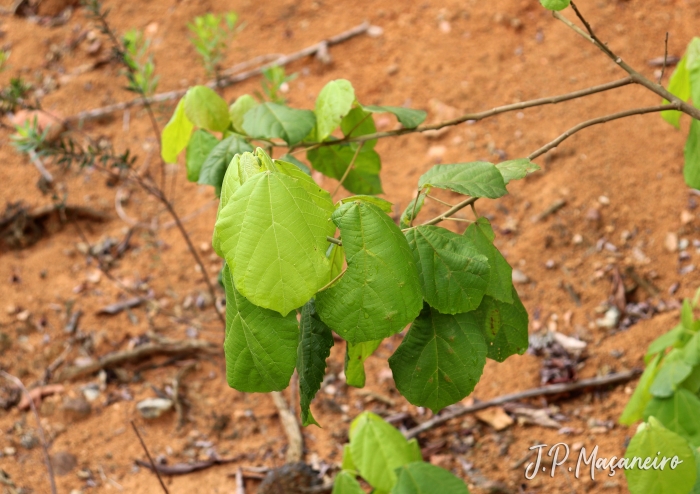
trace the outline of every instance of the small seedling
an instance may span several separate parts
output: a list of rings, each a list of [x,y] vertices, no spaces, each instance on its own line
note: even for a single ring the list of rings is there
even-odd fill
[[[190,39],[201,58],[205,69],[209,76],[217,76],[220,69],[220,65],[229,42],[234,33],[234,29],[237,21],[237,15],[234,11],[223,14],[216,14],[208,13],[202,16],[195,17],[194,21],[187,26],[193,35]]]

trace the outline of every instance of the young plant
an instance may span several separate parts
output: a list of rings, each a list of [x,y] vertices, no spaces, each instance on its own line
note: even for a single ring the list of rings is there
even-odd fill
[[[127,71],[129,83],[128,89],[133,92],[146,96],[153,96],[157,87],[159,77],[155,75],[155,66],[152,53],[147,53],[150,45],[150,40],[144,39],[142,32],[132,29],[124,34],[122,41],[124,48],[124,63],[128,67]]]
[[[353,420],[349,432],[349,443],[344,446],[342,462],[342,471],[336,476],[332,494],[361,494],[365,492],[356,478],[358,475],[374,488],[374,492],[382,492],[394,494],[415,494],[439,492],[443,494],[468,494],[469,492],[464,482],[445,470],[423,461],[420,447],[415,439],[407,441],[401,433],[378,416],[369,412],[364,412]]]
[[[282,94],[287,92],[288,88],[288,83],[297,78],[297,74],[286,75],[285,68],[278,66],[273,66],[263,71],[262,89],[262,93],[256,91],[256,96],[260,102],[269,101],[285,104],[286,100]]]
[[[223,59],[226,48],[230,39],[233,35],[237,17],[236,12],[229,12],[221,15],[209,13],[202,16],[195,17],[194,21],[188,24],[189,29],[193,35],[190,39],[199,55],[201,56],[204,67],[208,75],[218,77],[219,65]]]
[[[685,299],[681,311],[681,321],[677,326],[651,343],[645,356],[646,368],[619,421],[622,425],[631,425],[640,420],[644,420],[629,444],[625,457],[631,459],[636,456],[640,459],[677,456],[681,462],[676,468],[651,469],[635,468],[625,470],[631,494],[649,494],[659,492],[674,494],[686,494],[700,490],[700,479],[697,474],[700,463],[700,365],[700,321],[694,314],[700,295],[699,289],[693,301]]]

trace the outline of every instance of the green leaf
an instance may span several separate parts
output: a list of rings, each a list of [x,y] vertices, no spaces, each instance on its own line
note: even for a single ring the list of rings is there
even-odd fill
[[[671,397],[663,399],[659,398],[653,398],[648,404],[644,412],[644,419],[652,416],[659,420],[666,428],[680,435],[690,442],[692,446],[696,448],[700,446],[700,422],[698,419],[700,416],[700,399],[689,390],[681,388],[675,391]]]
[[[314,127],[316,121],[313,111],[294,109],[278,103],[266,102],[257,106],[245,114],[243,124],[244,131],[251,137],[268,139],[273,138],[281,138],[289,145],[293,145],[302,141]]]
[[[680,60],[670,78],[667,90],[683,101],[687,101],[690,97],[691,90],[689,73],[686,66],[687,57],[685,54]],[[680,129],[680,124],[681,112],[676,110],[666,110],[661,112],[662,118],[675,127]],[[661,104],[669,104],[669,100],[663,99]]]
[[[382,339],[400,331],[417,316],[422,307],[419,278],[413,256],[404,236],[390,217],[375,205],[358,201],[341,205],[331,216],[340,230],[348,266],[344,275],[333,286],[317,294],[316,305],[320,318],[343,338],[353,343]]]
[[[243,94],[236,99],[229,107],[229,117],[234,130],[239,133],[244,133],[243,124],[245,114],[259,104],[250,94]]]
[[[343,204],[355,201],[360,201],[373,204],[380,208],[383,211],[387,213],[391,213],[393,204],[386,200],[375,196],[361,195],[355,195],[339,200],[340,204]]]
[[[187,147],[186,156],[186,161],[187,177],[190,182],[198,182],[201,168],[207,156],[220,141],[208,132],[202,129],[197,129],[191,137]]]
[[[201,167],[198,183],[211,185],[215,187],[216,194],[219,195],[227,169],[236,154],[254,151],[248,142],[235,135],[231,135],[218,143],[208,154]]]
[[[692,393],[697,394],[700,389],[700,365],[692,368],[691,374],[680,384],[681,388],[690,390]]]
[[[362,342],[355,344],[347,342],[346,347],[345,366],[344,371],[346,378],[346,382],[348,385],[360,388],[364,387],[366,378],[364,367],[364,362],[380,345],[383,340],[378,340]]]
[[[691,122],[689,134],[684,149],[685,162],[683,171],[686,184],[690,187],[696,189],[700,189],[700,121],[693,119]]]
[[[679,435],[667,429],[654,417],[650,417],[648,423],[641,424],[629,444],[625,457],[630,463],[624,470],[630,492],[634,494],[655,493],[684,493],[689,491],[695,483],[697,472],[694,453],[686,441]],[[659,457],[671,460],[664,463],[664,468],[653,468],[645,469],[639,467],[648,457],[653,460]],[[678,463],[675,469],[670,468],[673,457],[677,459]],[[662,464],[660,459],[656,465]]]
[[[341,469],[351,472],[357,472],[357,469],[353,462],[349,442],[343,446],[343,452],[341,465]]]
[[[694,333],[693,335],[683,348],[682,350],[683,354],[683,359],[688,365],[693,366],[700,366],[700,333]]]
[[[663,351],[667,348],[675,345],[682,337],[684,332],[684,328],[682,324],[679,324],[671,330],[663,334],[654,340],[648,347],[645,357],[650,357]]]
[[[684,298],[681,311],[681,322],[684,327],[689,330],[693,330],[694,325],[694,321],[693,308],[691,304],[690,300]]]
[[[315,106],[316,124],[316,132],[315,139],[320,142],[326,139],[339,125],[341,121],[349,112],[355,99],[355,95],[354,90],[350,82],[344,79],[332,80],[324,86],[317,97]]]
[[[308,175],[311,175],[311,171],[308,166],[296,158],[292,154],[286,153],[278,159],[295,165],[301,170]]]
[[[350,138],[373,134],[377,132],[376,126],[370,112],[365,111],[361,106],[357,106],[350,111],[342,120],[340,125],[344,136]],[[364,147],[374,149],[378,139],[364,141]]]
[[[477,222],[470,225],[464,233],[465,237],[471,240],[472,244],[476,247],[478,253],[488,257],[490,268],[489,282],[487,286],[485,294],[503,302],[509,303],[513,303],[512,290],[512,268],[498,250],[493,244],[493,231],[488,221],[484,218],[480,218]]]
[[[537,164],[526,158],[524,159],[518,159],[502,162],[495,165],[502,175],[506,185],[511,181],[525,178],[528,175],[541,169]]]
[[[353,461],[362,477],[372,486],[376,489],[387,492],[391,491],[397,479],[395,469],[414,461],[414,450],[399,431],[373,413],[364,412],[352,421],[349,433],[350,447]]]
[[[398,469],[398,477],[397,482],[390,494],[432,494],[436,493],[449,494],[469,494],[469,490],[463,481],[448,471],[423,461],[410,463]]]
[[[342,271],[344,264],[345,259],[343,246],[335,244],[331,244],[329,248],[328,256],[331,264],[331,270],[329,280],[329,282],[336,278]]]
[[[212,89],[206,86],[199,85],[190,88],[184,97],[184,109],[188,118],[195,126],[212,131],[223,132],[228,128],[230,122],[229,117],[228,106],[225,101]]]
[[[409,129],[418,127],[426,119],[427,115],[426,111],[401,107],[391,106],[381,106],[372,105],[368,106],[363,106],[363,109],[368,112],[375,113],[390,113],[397,117],[402,126]]]
[[[629,400],[619,419],[620,424],[629,426],[638,421],[644,419],[644,411],[652,396],[649,389],[656,376],[662,355],[657,354],[653,360],[647,366],[641,376],[638,385]]]
[[[329,279],[330,263],[325,254],[328,245],[326,237],[334,234],[335,228],[329,218],[334,209],[328,193],[319,189],[314,193],[309,185],[296,178],[281,173],[267,171],[253,176],[237,189],[219,214],[215,227],[220,238],[222,252],[231,269],[236,288],[254,304],[277,311],[284,315],[306,303]],[[304,177],[311,178],[298,171]]]
[[[379,155],[372,149],[364,146],[357,155],[352,168],[343,182],[343,187],[354,194],[360,194],[375,195],[383,192],[379,175],[381,167],[381,161]],[[358,144],[344,145],[324,146],[312,149],[307,152],[307,158],[311,163],[314,169],[329,177],[340,180],[348,167],[352,163],[356,153]]]
[[[700,494],[700,451],[696,449],[694,453],[695,453],[695,462],[697,471],[696,482],[693,487],[689,494]]]
[[[404,211],[401,216],[399,225],[401,229],[405,229],[410,227],[410,223],[418,215],[422,208],[425,200],[426,192],[420,192],[417,197],[412,200]]]
[[[513,303],[507,303],[485,296],[476,312],[481,322],[483,330],[488,342],[488,350],[487,357],[502,363],[509,356],[516,354],[521,355],[528,349],[528,315],[519,298],[517,291],[512,287],[512,293]]]
[[[226,293],[226,334],[224,345],[227,381],[230,386],[242,392],[263,392],[278,391],[287,387],[296,364],[299,333],[295,312],[284,317],[273,311],[256,306],[251,303],[237,291],[228,266],[224,269],[223,277]]]
[[[686,64],[690,86],[690,96],[695,106],[700,108],[700,37],[693,37],[688,45],[685,55],[687,59]]]
[[[184,107],[184,97],[179,102],[171,118],[162,131],[161,142],[161,156],[166,163],[176,163],[178,154],[187,147],[194,126],[185,114]]]
[[[332,332],[316,315],[314,302],[312,298],[302,307],[300,323],[299,345],[297,351],[297,360],[296,364],[299,380],[302,425],[307,426],[311,424],[319,425],[311,413],[310,404],[318,391],[325,375],[326,360],[330,354],[330,350],[334,343]]]
[[[682,360],[683,354],[680,350],[676,349],[668,354],[664,360],[650,388],[651,395],[662,398],[671,396],[678,387],[678,385],[688,377],[692,371],[692,367]]]
[[[436,309],[426,305],[420,315],[414,322],[398,348],[389,359],[397,389],[412,404],[429,408],[435,413],[443,408],[459,401],[472,392],[482,373],[486,361],[487,345],[477,317],[474,313],[465,313],[453,315],[440,314]]]
[[[361,487],[354,475],[350,472],[343,470],[334,479],[332,494],[365,494],[365,491]]]
[[[564,9],[569,6],[571,0],[540,0],[540,2],[546,9],[555,11],[559,11]]]
[[[507,194],[503,175],[493,164],[486,162],[472,162],[466,163],[436,165],[420,177],[418,184],[419,188],[427,187],[434,187],[449,190],[474,197],[485,197],[495,199]]]
[[[405,235],[412,250],[419,274],[423,296],[428,303],[443,314],[454,314],[474,310],[480,305],[489,281],[490,268],[488,258],[480,254],[470,239],[440,227],[429,225],[421,225],[407,231]]]

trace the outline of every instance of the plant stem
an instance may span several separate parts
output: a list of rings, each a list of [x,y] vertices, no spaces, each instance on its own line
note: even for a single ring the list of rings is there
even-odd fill
[[[141,445],[151,465],[152,469],[156,474],[160,484],[165,494],[170,494],[162,479],[160,473],[156,467],[155,463],[152,458],[147,447],[140,434],[133,420],[130,421],[130,422],[133,429],[138,438]]]
[[[349,173],[354,167],[355,162],[365,142],[360,143],[355,152],[352,159],[342,176],[336,187],[330,197],[334,197],[339,190],[342,185],[349,174]]]
[[[425,195],[425,196],[430,199],[448,207],[453,207],[453,205],[428,194]]]
[[[319,289],[317,293],[323,291],[328,288],[344,275],[347,270],[347,266],[335,277],[325,285],[321,288]]]
[[[326,239],[329,243],[332,243],[337,245],[342,246],[342,241],[333,237],[327,236]]]

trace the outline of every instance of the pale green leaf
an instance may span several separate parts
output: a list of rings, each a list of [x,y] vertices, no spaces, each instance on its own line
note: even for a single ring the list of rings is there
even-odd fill
[[[529,159],[525,158],[526,159],[518,159],[502,162],[495,165],[502,175],[506,185],[511,181],[525,178],[528,175],[536,171],[540,170],[540,167]]]
[[[252,304],[237,291],[229,269],[225,267],[223,274],[227,302],[226,313],[227,327],[224,345],[227,381],[229,385],[235,389],[245,392],[263,392],[278,391],[287,387],[297,361],[298,325],[295,312],[283,317],[274,311],[261,308]]]
[[[688,340],[682,350],[683,354],[683,359],[688,365],[693,366],[700,366],[700,333],[694,333],[692,337]]]
[[[352,459],[362,477],[372,486],[376,489],[388,492],[392,489],[397,479],[395,469],[414,461],[415,452],[400,432],[378,416],[369,412],[362,412],[351,424],[349,434]]]
[[[361,195],[354,195],[340,200],[339,203],[343,204],[354,201],[360,201],[370,203],[375,205],[383,211],[387,213],[391,213],[393,204],[386,200],[375,196]]]
[[[437,493],[446,494],[469,494],[469,490],[463,481],[448,471],[426,462],[415,462],[402,466],[398,471],[398,475],[397,482],[390,494],[433,494]]]
[[[372,113],[364,110],[361,106],[357,106],[350,111],[342,120],[340,126],[345,137],[352,138],[377,133],[376,126],[372,117]],[[364,141],[364,147],[373,149],[378,140],[374,139],[372,140]]]
[[[480,254],[470,239],[440,227],[429,225],[421,225],[406,231],[406,236],[413,253],[419,274],[423,296],[428,303],[443,314],[454,314],[474,310],[479,306],[488,285],[490,270],[488,258]]]
[[[312,298],[304,306],[301,311],[300,324],[299,345],[297,351],[297,370],[299,377],[300,399],[302,426],[307,426],[311,424],[319,425],[314,418],[310,410],[310,404],[320,387],[325,375],[326,360],[330,354],[330,350],[334,343],[332,332],[316,315],[314,302]]]
[[[675,391],[671,397],[667,398],[652,398],[646,407],[644,413],[644,419],[652,416],[659,420],[666,428],[680,435],[690,442],[692,446],[696,448],[700,446],[700,405],[700,399],[689,390],[681,388]]]
[[[383,192],[379,175],[381,167],[381,161],[379,155],[371,148],[363,146],[355,159],[353,167],[348,173],[343,183],[343,187],[354,194],[360,194],[375,195]],[[358,144],[323,146],[309,150],[306,157],[311,163],[314,169],[329,177],[339,180],[343,177],[347,168],[352,163],[356,153]]]
[[[475,312],[481,323],[486,338],[488,342],[488,350],[487,357],[502,363],[509,356],[516,354],[521,355],[528,349],[528,314],[520,300],[516,290],[512,287],[512,303],[501,302],[488,296],[484,297],[480,306]]]
[[[329,282],[335,279],[342,271],[344,265],[345,259],[344,250],[342,246],[335,244],[331,244],[329,248],[328,255],[331,265],[331,270],[329,280]]]
[[[471,240],[479,253],[487,257],[489,261],[490,269],[489,282],[487,286],[485,294],[504,302],[509,303],[513,303],[512,290],[512,268],[498,250],[493,244],[493,232],[488,221],[484,218],[479,218],[478,222],[471,224],[464,233],[464,236]]]
[[[683,172],[685,181],[688,186],[695,189],[700,189],[700,121],[693,119],[691,122],[689,134],[686,141],[684,149],[684,154],[685,160]]]
[[[564,9],[569,6],[571,0],[540,0],[540,2],[546,9],[555,11],[559,11]]]
[[[687,62],[686,61],[690,86],[690,96],[695,107],[700,107],[700,37],[693,37],[688,45],[686,52]]]
[[[668,87],[668,91],[683,101],[687,101],[690,97],[691,91],[689,73],[686,65],[687,57],[684,55],[680,60],[670,78]],[[661,112],[662,118],[675,127],[680,129],[680,124],[681,112],[676,110],[666,110]],[[664,99],[661,104],[669,104],[668,100]]]
[[[208,154],[201,167],[198,182],[200,184],[205,184],[214,186],[217,195],[220,195],[222,184],[228,167],[235,155],[253,151],[253,149],[248,142],[235,135],[231,135],[219,142]]]
[[[695,461],[697,473],[696,482],[691,491],[687,494],[700,494],[700,450],[695,449]]]
[[[228,128],[230,122],[229,117],[228,106],[225,101],[212,89],[206,86],[199,85],[190,88],[187,92],[184,98],[184,109],[188,118],[195,126],[212,131],[223,132]]]
[[[344,79],[332,80],[324,86],[317,97],[315,106],[316,124],[316,133],[315,137],[318,142],[325,140],[339,125],[344,116],[350,111],[355,98],[354,90],[350,82]]]
[[[266,102],[255,107],[244,115],[243,130],[251,137],[268,139],[273,138],[281,138],[289,145],[293,145],[302,141],[314,127],[316,121],[313,111],[294,109],[278,103]]]
[[[357,472],[357,469],[353,462],[349,442],[343,446],[343,452],[341,465],[341,469],[346,470],[350,472]]]
[[[343,469],[335,478],[333,485],[333,489],[331,494],[366,494],[356,479],[354,474]]]
[[[619,419],[620,424],[629,426],[638,421],[643,419],[644,415],[644,411],[652,396],[649,389],[655,378],[662,355],[658,353],[653,360],[649,363],[642,374],[635,390],[625,407]]]
[[[220,212],[215,227],[220,238],[221,249],[231,269],[236,288],[254,304],[277,311],[284,315],[306,303],[329,279],[330,263],[325,254],[328,244],[326,238],[335,232],[335,227],[329,219],[334,208],[326,191],[314,193],[308,184],[283,173],[266,171],[253,176],[237,189]],[[305,178],[311,178],[299,171]]]
[[[436,165],[420,177],[418,184],[420,188],[428,186],[449,190],[474,197],[498,198],[507,194],[503,175],[493,164],[486,162],[464,163]]]
[[[383,340],[375,340],[353,344],[347,341],[346,345],[345,366],[344,371],[346,378],[346,383],[351,386],[360,388],[364,387],[366,378],[364,367],[364,362],[379,346]]]
[[[391,106],[381,106],[371,105],[369,106],[363,106],[363,109],[368,112],[375,113],[390,113],[397,117],[402,126],[406,128],[414,128],[419,126],[424,121],[427,116],[426,111],[401,107]]]
[[[445,407],[456,403],[472,392],[482,373],[486,361],[487,345],[476,314],[472,312],[453,315],[440,314],[436,309],[426,305],[418,318],[414,321],[399,347],[389,359],[397,389],[412,404],[429,408],[435,413]]]
[[[229,107],[229,117],[234,130],[240,133],[244,133],[243,124],[245,114],[259,104],[250,94],[243,94],[236,99]]]
[[[417,197],[410,201],[408,205],[404,211],[401,216],[399,225],[401,229],[409,228],[411,223],[422,209],[426,196],[425,192],[421,192]]]
[[[308,166],[289,153],[286,153],[279,158],[279,160],[287,162],[295,165],[305,173],[308,175],[311,175],[311,171]]]
[[[692,366],[688,365],[683,359],[683,352],[677,349],[673,349],[664,359],[650,388],[650,393],[656,397],[663,398],[671,396],[678,387],[690,374],[692,370]]]
[[[201,168],[207,156],[220,141],[204,129],[198,129],[192,135],[186,150],[186,161],[187,177],[190,182],[197,182],[199,179]]]
[[[641,424],[629,444],[625,456],[629,463],[628,467],[624,471],[630,492],[634,494],[661,493],[687,493],[695,484],[697,473],[694,454],[687,441],[677,434],[667,429],[654,417],[650,417],[648,423]],[[661,459],[666,458],[670,461],[664,462],[664,468],[639,468],[648,457],[652,460],[658,458],[657,465],[661,465]],[[671,468],[671,462],[674,457],[678,463],[675,469]]]
[[[679,324],[671,330],[663,334],[654,340],[649,346],[646,353],[646,357],[650,357],[663,351],[667,348],[675,345],[677,341],[679,341],[683,335],[684,331],[683,325]]]
[[[390,217],[375,205],[358,201],[342,205],[334,212],[332,218],[340,230],[348,266],[344,275],[333,286],[317,294],[316,305],[320,318],[342,337],[353,343],[382,339],[400,331],[417,316],[422,307],[419,278],[412,253],[404,236]]]
[[[189,142],[192,131],[194,127],[191,121],[187,118],[184,108],[184,97],[179,102],[170,120],[163,129],[161,139],[161,156],[166,163],[176,163],[178,154],[186,148]]]

